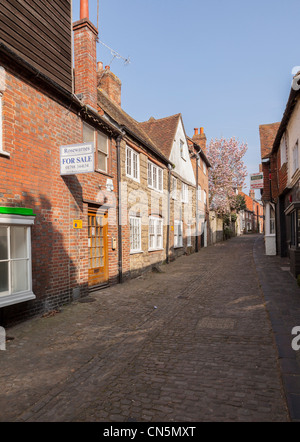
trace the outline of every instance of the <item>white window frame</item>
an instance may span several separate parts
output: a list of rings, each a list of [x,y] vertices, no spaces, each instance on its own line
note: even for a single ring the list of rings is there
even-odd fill
[[[35,299],[36,297],[32,290],[32,267],[31,244],[31,228],[30,226],[34,224],[34,217],[28,216],[1,214],[0,217],[0,227],[6,227],[9,239],[8,244],[8,259],[1,260],[1,262],[8,262],[9,290],[5,292],[0,293],[0,308],[19,303]],[[27,257],[21,260],[27,260],[28,288],[27,290],[22,291],[14,293],[12,291],[12,274],[11,270],[12,262],[18,261],[16,259],[12,259],[10,255],[10,236],[11,228],[20,226],[26,228]]]
[[[205,161],[203,159],[203,171],[206,176],[207,170],[207,169]]]
[[[181,194],[181,202],[184,203],[188,203],[188,185],[184,183],[182,183]]]
[[[182,248],[183,246],[183,222],[179,220],[175,220],[174,223],[174,248]]]
[[[142,239],[141,232],[141,217],[131,216],[129,217],[130,223],[130,253],[132,254],[136,253],[140,253],[142,252],[141,243]],[[136,229],[136,231],[132,233],[132,229]],[[136,238],[134,238],[134,234],[135,235],[139,236]]]
[[[10,157],[10,154],[4,150],[4,145],[3,138],[4,140],[3,133],[3,92],[0,91],[0,155]]]
[[[140,182],[140,158],[139,153],[135,151],[135,150],[128,146],[126,146],[126,160],[125,164],[126,176],[137,182]],[[135,174],[134,162],[134,158],[136,158],[136,172]],[[130,160],[130,165],[128,161],[128,160]]]
[[[150,161],[148,161],[148,187],[159,192],[163,193],[163,169],[156,165]]]
[[[150,216],[149,219],[149,251],[163,250],[163,219],[155,216]],[[151,236],[153,239],[153,244],[151,244]],[[158,241],[159,238],[159,243]]]

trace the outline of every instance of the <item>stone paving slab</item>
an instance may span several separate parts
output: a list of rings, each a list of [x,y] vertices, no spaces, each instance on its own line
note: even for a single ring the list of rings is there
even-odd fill
[[[264,256],[264,244],[261,238],[257,237],[255,241],[254,246],[254,258],[258,276],[264,295],[266,303],[266,307],[271,323],[275,338],[286,399],[288,404],[291,420],[296,421],[300,421],[300,350],[296,351],[292,349],[292,329],[296,326],[300,326],[300,289],[297,284],[295,279],[288,270],[289,268],[289,259],[276,256]]]
[[[182,257],[170,264],[162,267],[163,273],[148,273],[137,279],[89,295],[90,302],[78,302],[63,308],[61,312],[51,317],[33,319],[10,329],[7,333],[15,339],[8,342],[6,351],[0,352],[0,422],[30,422],[173,422],[262,421],[287,422],[298,417],[297,390],[285,393],[284,387],[293,388],[294,376],[283,379],[281,370],[289,370],[289,375],[297,376],[297,360],[294,352],[287,357],[279,359],[268,307],[261,288],[263,283],[268,290],[266,271],[263,267],[264,259],[260,252],[261,237],[252,235],[238,238],[208,248],[197,254]],[[277,311],[275,318],[280,326],[281,317]],[[289,415],[288,405],[292,407],[293,415]],[[260,279],[260,271],[264,272],[264,281]]]

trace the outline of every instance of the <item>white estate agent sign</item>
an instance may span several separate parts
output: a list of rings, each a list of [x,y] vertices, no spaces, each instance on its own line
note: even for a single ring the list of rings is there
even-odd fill
[[[255,174],[251,174],[250,177],[250,188],[253,189],[261,189],[265,186],[264,185],[263,173],[257,173]]]
[[[94,172],[94,143],[92,142],[90,143],[76,144],[74,145],[60,146],[60,175],[69,175]]]

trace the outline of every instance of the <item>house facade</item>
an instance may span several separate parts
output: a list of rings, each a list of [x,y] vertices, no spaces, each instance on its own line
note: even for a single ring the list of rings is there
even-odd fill
[[[264,229],[265,243],[265,249],[266,255],[276,255],[277,252],[276,245],[275,202],[274,198],[277,194],[277,176],[276,171],[274,168],[274,159],[271,154],[272,153],[273,145],[280,123],[263,124],[259,126],[260,144],[261,151],[262,169],[264,180],[264,186],[261,192],[261,198],[263,203],[264,209],[265,225]]]
[[[167,260],[168,216],[169,211],[168,200],[168,177],[172,164],[163,154],[157,145],[150,138],[138,122],[125,112],[121,107],[121,82],[111,71],[107,65],[104,69],[102,63],[98,63],[98,109],[102,113],[122,130],[123,134],[120,144],[120,191],[119,195],[120,215],[120,223],[119,227],[122,239],[122,275],[123,279],[136,276]]]
[[[300,185],[300,155],[299,146],[300,131],[299,127],[300,119],[300,103],[299,99],[300,95],[300,72],[295,75],[285,111],[274,141],[271,156],[271,169],[274,193],[276,220],[276,237],[277,253],[281,256],[289,256],[291,269],[292,274],[296,277],[300,274]]]
[[[42,313],[57,309],[62,305],[84,297],[89,293],[136,275],[154,266],[199,249],[201,230],[206,231],[197,221],[196,208],[200,209],[198,219],[204,220],[208,209],[205,198],[208,162],[200,144],[192,140],[188,141],[180,114],[167,120],[174,131],[170,134],[162,129],[156,136],[146,124],[137,122],[121,108],[121,82],[109,69],[96,61],[98,30],[89,19],[88,0],[81,0],[80,19],[72,25],[71,0],[54,1],[46,5],[20,2],[17,13],[12,0],[3,0],[1,7],[8,24],[0,28],[0,324],[6,325]],[[201,200],[197,200],[197,185],[194,170],[198,170],[198,185],[202,186]],[[194,158],[196,154],[199,167],[195,169]],[[199,244],[194,237],[198,231]],[[207,242],[203,234],[203,246]]]
[[[204,128],[200,126],[200,130],[195,127],[193,138],[188,138],[188,142],[192,153],[191,158],[196,180],[196,220],[198,227],[195,238],[196,244],[196,252],[201,248],[206,247],[211,243],[210,225],[209,216],[209,193],[208,176],[211,165],[207,157],[206,136],[204,132]]]
[[[11,0],[3,0],[1,7],[8,25],[0,29],[0,64],[1,84],[0,105],[1,113],[0,174],[1,178],[0,205],[0,312],[2,323],[8,323],[50,310],[88,294],[90,289],[118,280],[118,236],[117,223],[112,220],[116,215],[118,198],[117,163],[117,139],[121,132],[114,126],[103,119],[95,109],[96,85],[92,95],[83,86],[88,81],[87,54],[83,56],[83,63],[77,63],[78,57],[82,55],[80,45],[85,38],[95,42],[97,31],[85,15],[74,25],[75,41],[74,47],[75,79],[73,78],[72,57],[71,2],[66,0],[46,6],[20,4],[18,15]],[[89,173],[81,173],[91,161],[94,169]],[[87,51],[96,57],[93,44]],[[76,175],[72,171],[73,167],[78,167]],[[22,37],[15,35],[21,29]],[[25,20],[18,19],[21,12]],[[80,80],[81,75],[86,75],[85,80]]]
[[[169,185],[170,192],[169,210],[168,259],[174,259],[180,255],[192,253],[200,249],[198,248],[207,246],[208,242],[208,224],[207,220],[208,216],[208,169],[210,165],[202,148],[197,142],[186,135],[181,113],[171,116],[160,119],[155,119],[152,117],[147,121],[140,124],[143,129],[160,147],[165,156],[166,156],[174,167],[170,170]]]
[[[262,202],[257,200],[255,197],[255,191],[251,189],[248,195],[241,191],[238,191],[238,194],[244,198],[246,204],[246,208],[239,213],[239,219],[240,229],[241,233],[264,233],[264,221],[263,206]]]

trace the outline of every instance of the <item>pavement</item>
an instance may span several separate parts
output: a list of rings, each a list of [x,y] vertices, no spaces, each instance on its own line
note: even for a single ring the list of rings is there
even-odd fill
[[[183,256],[172,263],[161,267],[161,272],[151,272],[133,280],[92,293],[86,298],[42,317],[38,317],[7,329],[6,351],[0,351],[0,422],[276,422],[300,421],[300,351],[292,349],[292,329],[300,324],[300,289],[288,269],[288,259],[264,256],[264,244],[262,235],[244,235],[210,247],[190,256]]]

